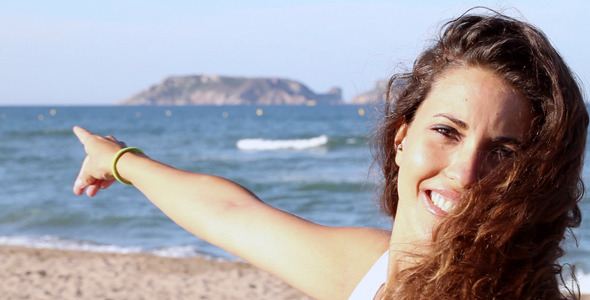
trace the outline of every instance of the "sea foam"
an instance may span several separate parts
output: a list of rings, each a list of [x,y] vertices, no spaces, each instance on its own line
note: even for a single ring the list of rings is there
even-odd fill
[[[94,252],[117,253],[127,254],[143,252],[141,247],[124,247],[112,245],[101,245],[89,242],[63,239],[52,236],[33,237],[21,236],[14,236],[10,237],[6,236],[0,236],[0,245],[21,246],[31,248],[56,249],[63,250],[85,251]]]
[[[226,259],[199,252],[194,246],[173,246],[154,249],[146,249],[142,247],[126,247],[114,245],[103,245],[85,241],[71,240],[64,239],[52,236],[33,237],[23,236],[0,236],[0,245],[17,246],[31,248],[81,251],[105,253],[131,254],[146,253],[158,256],[179,258],[186,257],[202,257],[211,260],[217,260],[221,261]]]
[[[237,148],[242,150],[257,151],[274,150],[289,149],[300,150],[312,148],[321,146],[327,144],[328,140],[328,137],[324,135],[307,139],[278,140],[254,139],[243,139],[239,140],[236,144]]]

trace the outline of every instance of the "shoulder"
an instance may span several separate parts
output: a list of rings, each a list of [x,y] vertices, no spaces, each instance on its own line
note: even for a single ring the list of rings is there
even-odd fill
[[[297,242],[279,252],[283,258],[280,263],[281,267],[277,268],[276,264],[268,270],[315,299],[347,299],[364,276],[383,253],[389,249],[390,232],[373,228],[341,227],[330,227],[314,224],[315,230],[306,230],[304,234],[297,234],[290,236],[299,242]],[[267,265],[270,257],[266,256]]]
[[[333,269],[336,270],[345,270],[346,276],[341,277],[343,281],[342,284],[342,289],[348,297],[356,287],[377,262],[388,251],[391,233],[392,232],[370,228],[342,228],[337,229],[342,240],[336,244],[340,244],[340,249],[333,257],[339,261],[335,264],[341,264]],[[387,256],[386,254],[385,265],[385,271],[387,268]]]
[[[389,251],[385,251],[377,260],[372,266],[369,271],[365,274],[361,280],[356,286],[351,294],[348,299],[351,300],[357,300],[370,299],[374,298],[382,286],[385,284],[387,280],[389,256]]]

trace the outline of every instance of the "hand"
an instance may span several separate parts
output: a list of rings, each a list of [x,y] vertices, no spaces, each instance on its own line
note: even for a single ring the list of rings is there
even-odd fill
[[[91,197],[95,196],[100,189],[105,189],[112,185],[115,181],[111,168],[112,161],[116,153],[125,146],[125,143],[119,141],[111,136],[103,137],[93,134],[89,131],[81,127],[75,126],[72,131],[83,145],[87,155],[84,160],[74,184],[73,189],[74,194],[81,195],[86,188],[86,194]]]

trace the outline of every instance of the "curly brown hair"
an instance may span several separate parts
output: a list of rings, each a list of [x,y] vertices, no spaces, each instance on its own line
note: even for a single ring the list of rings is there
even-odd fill
[[[376,160],[381,168],[383,179],[381,206],[386,213],[395,218],[398,201],[397,183],[398,167],[395,162],[395,135],[400,126],[411,123],[417,110],[439,76],[446,70],[456,67],[483,67],[496,73],[529,100],[534,112],[534,120],[522,149],[517,155],[500,165],[465,192],[454,211],[450,212],[433,230],[431,251],[421,256],[418,264],[400,272],[393,282],[388,282],[386,299],[562,299],[579,297],[579,291],[565,291],[569,295],[563,295],[558,283],[563,282],[563,267],[556,262],[565,253],[560,245],[569,229],[580,225],[581,214],[578,203],[585,191],[581,179],[588,118],[582,94],[574,75],[543,33],[532,25],[492,11],[482,15],[468,13],[446,24],[438,41],[418,57],[411,72],[392,77],[386,94],[385,115],[377,134],[378,153]]]

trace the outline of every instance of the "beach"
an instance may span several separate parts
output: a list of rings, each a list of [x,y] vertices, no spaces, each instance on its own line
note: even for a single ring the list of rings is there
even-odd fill
[[[291,299],[311,299],[276,277],[244,262],[213,260],[199,257],[187,258],[177,258],[163,257],[150,254],[127,254],[5,246],[0,246],[0,259],[3,263],[0,273],[0,291],[4,300],[21,299],[60,299],[64,300],[73,299],[212,299]],[[590,300],[590,294],[583,294],[580,300]]]
[[[198,258],[175,258],[163,257],[147,254],[123,254],[32,248],[8,246],[0,246],[0,260],[2,264],[0,271],[0,289],[3,299],[130,299],[310,299],[279,279],[246,263]]]

